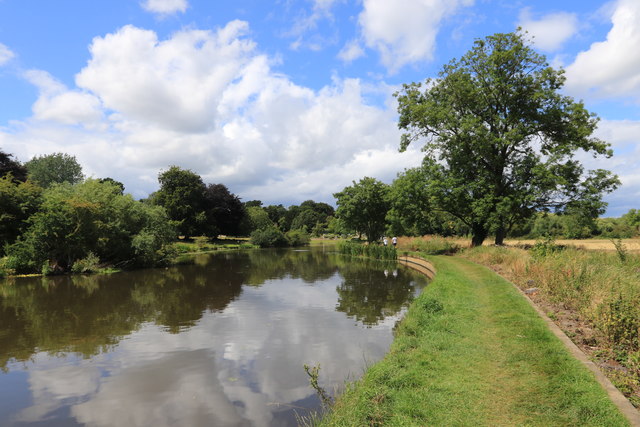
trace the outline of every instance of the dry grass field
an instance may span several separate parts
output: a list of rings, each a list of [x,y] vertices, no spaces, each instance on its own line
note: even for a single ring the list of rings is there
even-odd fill
[[[608,239],[583,239],[579,240],[559,239],[554,242],[559,245],[570,246],[587,250],[594,250],[615,251],[615,247],[612,241]],[[622,239],[623,246],[630,252],[640,252],[640,238]],[[506,239],[504,243],[508,246],[513,246],[534,245],[537,241],[533,239]],[[469,247],[470,243],[470,238],[448,238],[446,239],[458,244],[462,247]],[[398,243],[399,248],[406,248],[412,240],[417,239],[416,237],[400,237]],[[485,240],[484,245],[491,245],[493,241],[490,237],[489,239]],[[436,236],[424,236],[419,239],[429,240]]]

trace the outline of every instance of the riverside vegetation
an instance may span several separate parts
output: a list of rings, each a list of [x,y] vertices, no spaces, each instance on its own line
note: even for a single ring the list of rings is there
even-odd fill
[[[396,328],[395,340],[387,356],[367,370],[362,379],[350,384],[322,420],[313,422],[323,426],[444,425],[519,425],[624,426],[628,423],[587,369],[572,357],[537,314],[508,282],[489,270],[460,257],[429,256],[437,271],[436,277],[414,302],[405,317]]]

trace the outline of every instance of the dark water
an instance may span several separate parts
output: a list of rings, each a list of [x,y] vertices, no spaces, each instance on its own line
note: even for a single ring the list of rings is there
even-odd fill
[[[341,257],[322,247],[304,251],[280,251],[258,250],[196,257],[196,264],[107,275],[46,278],[21,278],[0,283],[0,426],[285,426],[296,425],[295,414],[305,415],[320,406],[302,364],[320,365],[321,385],[331,392],[361,375],[366,365],[383,357],[392,340],[392,328],[411,299],[425,283],[424,277],[398,266]]]

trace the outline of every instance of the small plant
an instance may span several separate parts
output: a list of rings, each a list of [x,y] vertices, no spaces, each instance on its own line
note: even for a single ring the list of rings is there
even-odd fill
[[[291,230],[284,234],[290,246],[295,247],[301,246],[305,246],[309,244],[311,239],[308,233],[303,230]]]
[[[616,250],[619,260],[623,263],[627,262],[628,255],[628,251],[625,245],[623,244],[621,239],[616,239],[618,240],[610,239],[613,244]]]
[[[48,260],[45,260],[42,265],[41,270],[41,274],[44,276],[48,276],[54,273],[52,272],[54,271],[50,265]]]
[[[551,235],[547,235],[546,237],[537,241],[530,250],[530,252],[534,258],[541,258],[549,256],[562,250],[564,248],[556,244],[554,239]]]
[[[305,363],[304,366],[305,371],[309,377],[309,381],[311,386],[317,393],[321,401],[323,408],[328,409],[333,403],[333,398],[328,394],[324,388],[319,385],[319,377],[320,365],[315,366],[311,367]]]
[[[631,350],[639,350],[639,344],[640,319],[637,312],[637,305],[625,298],[620,294],[617,298],[601,306],[599,313],[601,328],[607,337],[613,345]]]
[[[99,265],[100,261],[99,257],[92,252],[89,252],[85,258],[75,261],[70,270],[74,273],[80,273],[85,274],[94,273],[99,271]]]

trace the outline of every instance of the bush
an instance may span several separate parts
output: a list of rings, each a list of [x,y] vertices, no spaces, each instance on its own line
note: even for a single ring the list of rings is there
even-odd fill
[[[89,252],[85,258],[75,261],[70,270],[74,273],[80,273],[85,274],[99,272],[99,264],[100,260],[99,257],[92,252]]]
[[[309,234],[302,230],[292,230],[284,234],[288,242],[289,246],[295,247],[308,245],[311,241]]]
[[[257,230],[251,233],[250,239],[251,243],[258,246],[262,248],[269,247],[284,247],[288,245],[287,237],[275,226],[270,226],[263,229]]]
[[[551,255],[560,251],[564,249],[564,247],[556,244],[552,236],[548,236],[543,239],[538,240],[530,250],[531,253],[534,258],[542,258]]]

